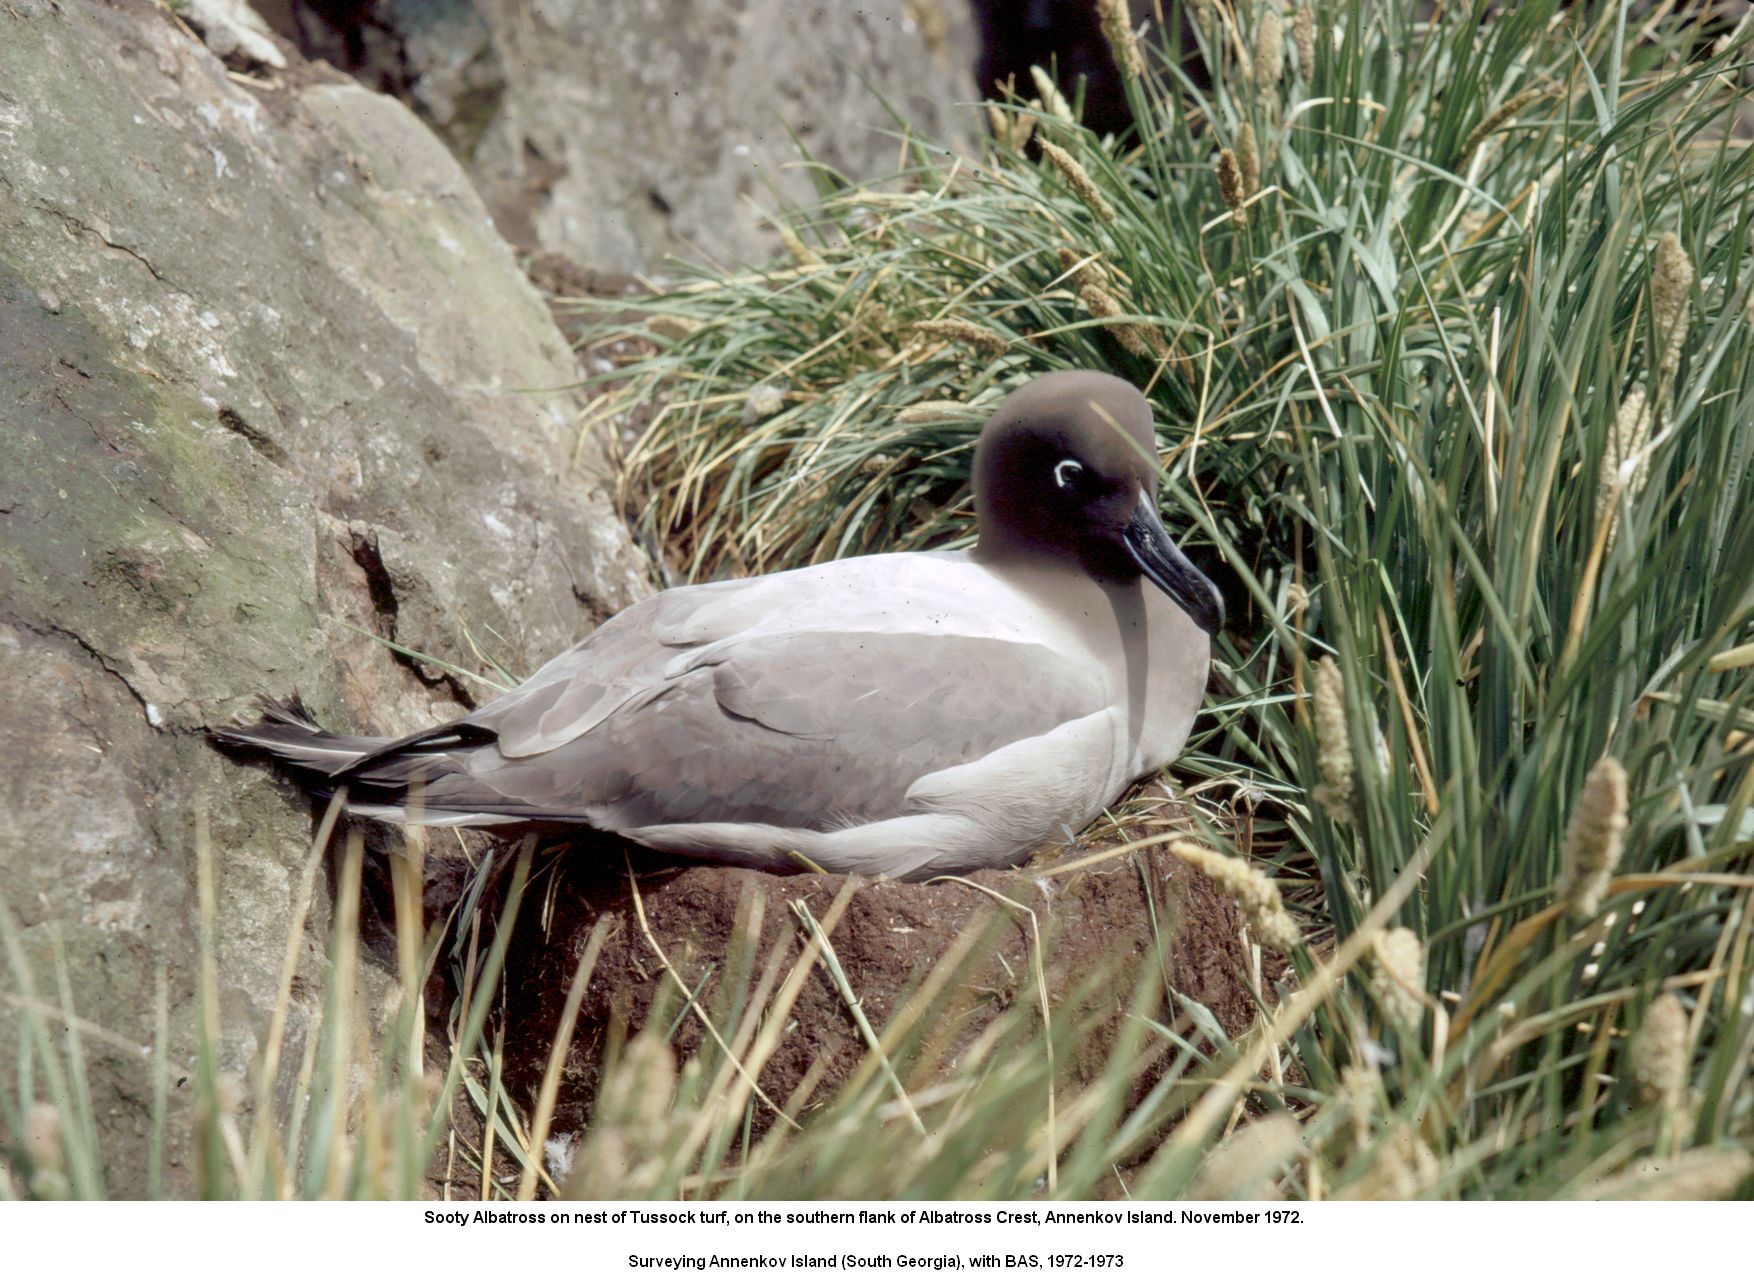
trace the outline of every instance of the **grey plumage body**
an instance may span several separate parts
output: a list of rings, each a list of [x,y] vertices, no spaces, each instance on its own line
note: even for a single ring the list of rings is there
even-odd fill
[[[336,737],[286,710],[251,728],[218,732],[222,741],[269,752],[321,790],[346,785],[357,813],[451,825],[582,823],[664,850],[720,861],[791,870],[800,854],[828,870],[906,877],[1010,863],[1093,818],[1137,777],[1167,764],[1186,742],[1206,680],[1208,637],[1185,608],[1140,574],[990,533],[984,513],[982,542],[974,551],[892,554],[843,560],[767,576],[674,589],[633,605],[499,699],[452,724],[399,740]],[[1132,416],[1123,431],[1137,448],[1143,399],[1111,378],[1073,372],[1057,389],[1118,400]]]

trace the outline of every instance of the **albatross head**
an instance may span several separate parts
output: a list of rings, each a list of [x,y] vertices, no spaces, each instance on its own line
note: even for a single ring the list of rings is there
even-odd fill
[[[1223,603],[1215,586],[1186,559],[1171,539],[1156,509],[1159,471],[1149,403],[1131,384],[1101,372],[1069,371],[1042,375],[1005,398],[981,432],[975,455],[974,489],[982,555],[990,557],[1044,557],[1068,560],[1103,582],[1123,583],[1143,578],[1162,590],[1204,631],[1214,635],[1224,623]]]

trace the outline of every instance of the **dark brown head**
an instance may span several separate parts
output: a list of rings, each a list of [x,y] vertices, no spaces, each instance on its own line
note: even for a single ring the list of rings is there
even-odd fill
[[[1224,621],[1218,590],[1176,549],[1156,510],[1156,491],[1159,473],[1150,406],[1142,395],[1127,382],[1100,372],[1068,371],[1042,375],[1007,397],[981,431],[975,455],[974,492],[980,531],[979,554],[988,558],[1043,557],[1067,560],[1102,582],[1123,583],[1145,578],[1171,596],[1206,633],[1217,633]]]

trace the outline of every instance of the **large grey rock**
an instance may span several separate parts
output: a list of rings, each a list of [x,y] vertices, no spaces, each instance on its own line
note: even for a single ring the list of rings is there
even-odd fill
[[[817,160],[857,179],[893,172],[902,153],[885,100],[922,135],[941,142],[971,136],[979,126],[972,78],[973,28],[962,0],[614,0],[372,0],[327,7],[258,0],[263,14],[308,51],[410,100],[463,158],[505,233],[518,244],[564,254],[601,270],[648,270],[670,253],[736,262],[766,259],[779,245],[750,200],[772,207],[780,198],[809,199],[813,187],[798,161],[800,140]]]
[[[244,711],[255,694],[301,691],[321,718],[366,731],[402,731],[454,714],[479,691],[473,681],[411,664],[354,627],[479,673],[487,653],[522,673],[646,589],[642,568],[601,487],[602,456],[574,442],[573,360],[454,158],[402,104],[332,76],[263,91],[240,82],[159,6],[11,0],[0,6],[0,894],[19,923],[45,991],[54,947],[66,948],[77,1013],[127,1040],[150,1040],[154,981],[169,971],[176,1063],[188,1065],[194,1005],[193,833],[197,808],[208,810],[217,865],[226,1067],[243,1072],[270,1011],[294,884],[312,832],[308,805],[266,774],[227,763],[203,745],[198,728]],[[141,1055],[91,1038],[94,1100],[113,1191],[142,1188],[150,1074]],[[294,1058],[322,973],[322,912],[311,921],[288,1052]],[[0,1072],[13,1075],[14,1008],[0,1000]]]

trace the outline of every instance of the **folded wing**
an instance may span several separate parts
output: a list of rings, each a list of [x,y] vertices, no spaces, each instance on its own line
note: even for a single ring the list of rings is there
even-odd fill
[[[685,822],[745,822],[821,830],[894,817],[903,811],[908,788],[927,774],[964,764],[1103,707],[1106,689],[1094,667],[1023,633],[1042,629],[1006,616],[1004,594],[964,595],[953,586],[959,576],[921,579],[918,606],[910,604],[892,576],[885,581],[883,607],[858,606],[857,562],[668,594],[631,609],[500,700],[468,718],[470,726],[491,731],[495,742],[454,755],[456,771],[432,778],[426,800],[434,810],[466,806],[498,815],[586,822],[614,831]],[[850,584],[850,596],[828,598]]]

